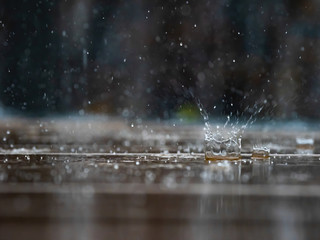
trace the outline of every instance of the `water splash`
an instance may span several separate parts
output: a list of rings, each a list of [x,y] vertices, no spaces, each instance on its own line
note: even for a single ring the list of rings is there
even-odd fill
[[[297,137],[296,140],[296,149],[297,153],[302,154],[312,154],[314,151],[314,139],[311,137]]]
[[[270,148],[266,146],[263,146],[257,145],[252,147],[254,148],[253,149],[251,158],[254,159],[269,159],[270,152]]]
[[[255,120],[254,117],[262,111],[263,107],[258,108],[257,103],[254,107],[255,110],[244,124],[241,125],[238,118],[234,123],[231,120],[232,115],[228,116],[226,121],[223,126],[217,125],[214,127],[212,127],[209,121],[209,116],[207,112],[201,103],[199,99],[197,99],[196,102],[203,118],[205,123],[205,129],[204,127],[205,135],[205,156],[206,160],[237,160],[241,158],[241,142],[243,134],[245,130],[249,125],[253,124]]]

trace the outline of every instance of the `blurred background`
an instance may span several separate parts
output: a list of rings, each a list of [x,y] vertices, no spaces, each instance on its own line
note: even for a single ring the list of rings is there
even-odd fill
[[[114,1],[96,0],[20,0],[16,1],[2,0],[0,6],[0,102],[2,112],[36,116],[56,114],[104,114],[128,118],[167,119],[179,117],[198,118],[199,114],[195,99],[199,99],[212,116],[223,116],[231,114],[242,117],[248,117],[252,112],[252,106],[263,106],[261,117],[267,119],[319,119],[320,74],[320,25],[319,12],[320,2],[315,0],[277,0],[255,1],[220,0],[212,1],[197,0],[183,1],[177,0],[173,1],[121,0]]]

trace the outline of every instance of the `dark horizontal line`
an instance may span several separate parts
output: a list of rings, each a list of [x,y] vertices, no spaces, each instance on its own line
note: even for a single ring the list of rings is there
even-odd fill
[[[272,225],[275,224],[288,223],[300,225],[306,224],[310,225],[315,225],[319,226],[320,220],[305,220],[300,218],[296,218],[278,219],[276,217],[273,219],[250,219],[242,218],[238,217],[233,219],[229,217],[225,217],[207,218],[165,218],[167,217],[159,218],[136,218],[114,217],[92,217],[88,216],[70,217],[41,217],[30,216],[26,217],[0,217],[0,223],[8,223],[6,224],[14,223],[33,224],[35,223],[44,225],[52,223],[64,224],[71,223],[69,224],[78,223],[86,223],[95,224],[99,223],[118,224],[131,224],[135,225],[142,224],[169,224],[173,225],[177,224],[199,225],[216,223],[214,224],[222,224],[251,225],[263,225],[268,224]]]

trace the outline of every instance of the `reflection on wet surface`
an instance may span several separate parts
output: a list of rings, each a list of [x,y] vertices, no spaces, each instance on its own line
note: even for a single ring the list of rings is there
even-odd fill
[[[319,173],[320,167],[319,140],[316,133],[269,131],[264,133],[263,138],[270,152],[269,156],[253,155],[252,151],[256,136],[260,132],[248,131],[243,138],[243,146],[241,159],[237,161],[223,160],[205,161],[202,126],[193,126],[181,127],[151,123],[133,127],[129,124],[111,120],[105,121],[68,121],[57,120],[56,122],[16,120],[2,123],[0,133],[3,139],[0,148],[0,231],[6,240],[18,238],[21,231],[27,238],[42,239],[92,239],[105,235],[112,239],[127,239],[128,234],[134,239],[163,239],[169,235],[177,239],[211,239],[215,237],[222,239],[255,239],[263,235],[268,239],[315,239],[319,234],[317,226],[320,220],[320,180]],[[312,134],[312,153],[299,153],[301,139],[309,142]]]
[[[204,161],[204,154],[108,154],[44,154],[13,153],[15,154],[2,154],[0,162],[0,179],[2,183],[15,182],[36,182],[59,183],[77,182],[96,183],[165,183],[169,181],[173,184],[200,183],[246,183],[251,184],[260,183],[269,184],[283,183],[290,184],[298,182],[306,184],[315,183],[320,180],[320,178],[317,174],[320,168],[320,155],[312,155],[307,157],[303,155],[273,155],[266,159],[257,158],[257,159],[244,155],[241,160],[235,161],[226,160]]]

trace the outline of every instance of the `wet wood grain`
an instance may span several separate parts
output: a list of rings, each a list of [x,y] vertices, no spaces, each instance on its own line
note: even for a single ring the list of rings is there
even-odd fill
[[[320,219],[320,167],[319,134],[315,131],[248,130],[243,137],[242,159],[238,161],[205,161],[203,151],[203,133],[201,125],[179,126],[149,122],[131,127],[131,123],[123,122],[117,119],[57,119],[53,120],[17,119],[2,119],[0,126],[0,137],[2,141],[0,145],[0,239],[103,239],[162,239],[166,238],[187,239],[318,239]],[[251,159],[252,147],[257,141],[269,144],[271,151],[270,159]],[[297,137],[314,139],[314,145],[305,152],[297,143]]]

